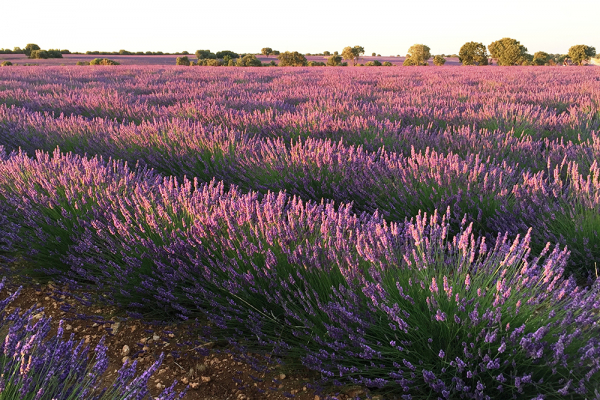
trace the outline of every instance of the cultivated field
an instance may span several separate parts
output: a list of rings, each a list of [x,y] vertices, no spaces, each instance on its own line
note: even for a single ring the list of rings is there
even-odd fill
[[[74,54],[64,54],[63,58],[45,59],[29,59],[25,54],[0,54],[0,62],[9,61],[15,64],[37,64],[40,66],[74,65],[80,61],[88,63],[95,58],[106,58],[117,61],[122,65],[139,65],[143,66],[152,65],[175,65],[178,55],[96,55]],[[360,62],[365,63],[372,60],[377,60],[383,63],[386,61],[398,66],[402,65],[406,57],[395,57],[385,56],[379,57],[365,56],[360,58]],[[257,57],[262,63],[279,62],[276,56],[269,56],[257,55]],[[457,57],[448,57],[445,66],[457,66],[461,65]],[[324,56],[306,56],[307,61],[313,61],[326,62],[328,57]],[[195,55],[191,54],[187,56],[192,60],[196,59]]]
[[[207,328],[198,336],[207,341],[226,340],[240,354],[265,354],[313,372],[326,394],[351,385],[388,399],[463,398],[600,398],[600,297],[597,266],[600,254],[600,69],[551,67],[307,68],[229,68],[121,65],[116,67],[0,68],[0,249],[5,265],[94,293],[133,315],[165,320],[198,318]],[[261,369],[259,361],[248,355],[245,362]]]

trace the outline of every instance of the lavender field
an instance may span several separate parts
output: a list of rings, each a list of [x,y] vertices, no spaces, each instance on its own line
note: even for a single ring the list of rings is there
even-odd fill
[[[207,336],[226,340],[243,350],[268,351],[320,373],[323,385],[360,385],[395,399],[579,398],[600,400],[600,287],[597,264],[600,258],[600,71],[596,68],[525,67],[337,68],[202,68],[145,66],[93,67],[0,68],[0,254],[4,265],[26,265],[24,271],[104,294],[111,303],[128,309],[132,315],[206,320],[213,329]]]

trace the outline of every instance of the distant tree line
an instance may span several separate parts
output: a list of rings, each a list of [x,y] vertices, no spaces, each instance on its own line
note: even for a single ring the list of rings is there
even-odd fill
[[[502,38],[486,46],[478,42],[467,42],[460,49],[458,54],[448,55],[441,54],[432,56],[430,47],[423,44],[416,44],[410,47],[403,63],[404,66],[427,66],[431,57],[435,66],[444,66],[447,57],[458,57],[462,65],[484,66],[494,62],[502,66],[527,65],[547,65],[568,64],[583,65],[596,55],[596,48],[586,45],[577,45],[570,47],[567,54],[552,54],[541,51],[529,55],[527,48],[516,39]],[[85,51],[86,55],[183,55],[176,60],[176,65],[219,66],[321,66],[347,66],[349,62],[354,66],[393,66],[390,62],[382,62],[378,60],[369,60],[364,64],[360,62],[365,50],[362,46],[348,46],[343,49],[341,53],[326,51],[317,54],[293,52],[287,51],[282,53],[269,47],[262,48],[259,54],[268,57],[275,56],[279,62],[262,63],[254,54],[239,54],[229,50],[218,51],[214,53],[209,50],[197,50],[195,53],[197,60],[190,60],[187,51],[176,53],[167,53],[159,51],[133,52],[122,49],[117,52]],[[43,50],[36,44],[29,43],[24,48],[16,47],[12,49],[0,49],[0,54],[24,54],[31,59],[63,58],[63,54],[82,54],[63,49],[55,49]],[[305,56],[324,56],[324,61],[308,61]],[[372,57],[381,56],[373,52]],[[95,60],[109,60],[103,57]]]

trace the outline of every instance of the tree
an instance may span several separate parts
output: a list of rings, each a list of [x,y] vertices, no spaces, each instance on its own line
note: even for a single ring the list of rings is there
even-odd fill
[[[442,66],[445,64],[446,60],[443,56],[439,55],[435,55],[433,59],[433,62],[435,66]]]
[[[371,60],[373,61],[369,61],[364,65],[367,66],[382,66],[382,63],[380,61],[376,60]]]
[[[428,46],[421,44],[415,44],[409,48],[407,55],[407,59],[405,62],[410,59],[409,64],[402,64],[405,65],[428,65],[427,61],[431,56],[430,49]]]
[[[467,42],[460,49],[458,57],[460,62],[464,65],[488,65],[488,55],[485,47],[482,43],[472,42]]]
[[[28,58],[33,59],[46,59],[51,58],[49,53],[45,50],[32,50]]]
[[[329,56],[332,54],[328,51],[324,51],[323,54],[325,56]]]
[[[267,57],[273,53],[273,49],[269,47],[266,47],[261,49],[261,54],[267,56]]]
[[[30,57],[32,51],[39,50],[41,50],[41,48],[36,44],[29,43],[31,44],[27,44],[25,48],[23,50],[24,54],[28,57]]]
[[[89,62],[90,65],[120,65],[119,63],[113,60],[108,59],[104,58],[105,59],[98,58],[96,58]]]
[[[187,56],[183,56],[181,57],[177,57],[176,60],[176,65],[190,66],[190,61],[188,57]]]
[[[276,50],[275,51],[274,49],[272,54],[276,56],[280,55],[280,51]]]
[[[373,51],[372,56],[375,57],[376,55],[375,51],[374,53]]]
[[[498,65],[505,66],[521,65],[524,62],[528,60],[527,49],[525,46],[521,45],[519,41],[509,38],[503,38],[488,45],[488,48],[493,58],[498,59]]]
[[[352,60],[354,66],[356,66],[359,60],[361,54],[365,53],[364,47],[360,46],[349,47],[349,46],[343,49],[342,53],[342,57],[347,60]]]
[[[596,51],[594,47],[589,46],[585,45],[576,45],[569,48],[568,55],[572,62],[578,65],[582,65],[584,61],[589,61],[592,56],[593,58],[596,54]]]
[[[216,59],[217,57],[218,56],[210,52],[210,50],[197,50],[195,53],[196,57],[199,59]]]
[[[248,54],[243,57],[237,59],[236,66],[243,67],[251,67],[262,66],[262,64],[260,60],[255,57],[257,56]]]
[[[551,57],[548,53],[541,51],[537,51],[533,56],[533,58],[532,63],[539,66],[549,64]]]
[[[328,58],[326,65],[329,66],[340,66],[342,62],[342,57],[338,55],[333,55]]]
[[[230,57],[230,59],[232,59],[239,58],[239,54],[236,53],[232,51],[226,50],[222,51],[220,51],[216,53],[216,58],[223,59],[227,58],[225,57]]]
[[[381,65],[386,66],[393,66],[393,64],[391,62],[387,61],[386,61]]]
[[[279,65],[283,67],[288,66],[307,66],[307,60],[305,56],[296,51],[292,52],[285,51],[287,52],[282,53],[278,55]]]

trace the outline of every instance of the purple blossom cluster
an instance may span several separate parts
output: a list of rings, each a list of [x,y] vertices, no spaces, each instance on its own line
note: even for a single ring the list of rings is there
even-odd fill
[[[135,313],[209,319],[213,336],[253,351],[267,351],[320,372],[324,384],[358,384],[407,399],[434,398],[600,398],[600,336],[598,332],[600,285],[591,274],[600,258],[600,140],[600,77],[594,69],[509,69],[373,70],[351,69],[247,70],[126,67],[115,70],[13,68],[0,70],[0,142],[9,151],[0,153],[0,258],[17,256],[52,278],[103,292],[104,298]]]
[[[158,370],[162,362],[162,356],[148,369],[141,374],[136,374],[136,362],[124,364],[113,382],[108,382],[104,376],[109,364],[106,347],[102,339],[94,349],[93,356],[89,356],[89,346],[84,345],[83,341],[78,342],[74,340],[73,335],[68,339],[63,338],[64,332],[61,321],[57,334],[51,335],[50,319],[40,314],[43,310],[34,308],[24,311],[17,309],[7,314],[6,307],[18,296],[20,289],[0,300],[0,328],[2,332],[0,344],[0,391],[2,398],[13,399],[52,400],[82,399],[91,400],[144,399],[151,398],[148,389],[148,381],[151,375]],[[155,399],[166,400],[182,399],[183,393],[179,394],[174,391],[173,386],[163,390]],[[0,281],[0,290],[5,289],[5,280]]]
[[[450,207],[454,229],[466,215],[478,232],[493,241],[498,231],[524,235],[531,226],[534,250],[540,251],[548,241],[570,247],[570,270],[585,278],[600,260],[600,248],[594,180],[600,151],[598,107],[600,100],[600,81],[594,69],[576,71],[557,68],[540,71],[528,69],[470,69],[417,72],[404,70],[307,70],[292,74],[275,69],[250,71],[211,69],[191,71],[174,68],[132,67],[116,71],[48,68],[34,74],[26,68],[1,70],[0,77],[5,89],[0,92],[0,143],[10,150],[21,149],[32,155],[39,149],[51,152],[56,148],[82,155],[91,154],[142,165],[168,176],[197,178],[201,183],[216,179],[245,191],[285,191],[304,200],[352,203],[354,212],[380,212],[386,220],[400,222],[415,215],[419,210],[430,213]],[[592,186],[584,183],[592,176]]]
[[[39,151],[35,160],[22,153],[13,153],[0,162],[0,199],[13,209],[10,220],[20,229],[2,235],[16,235],[19,254],[44,267],[45,272],[73,282],[90,283],[116,303],[134,310],[209,319],[220,335],[249,348],[270,350],[281,356],[299,359],[306,367],[319,371],[326,382],[358,384],[399,393],[406,398],[425,398],[436,392],[439,398],[485,398],[556,395],[593,396],[600,380],[599,283],[584,288],[563,274],[570,251],[548,245],[537,254],[531,254],[531,233],[513,239],[508,233],[497,236],[493,243],[473,233],[473,224],[463,222],[452,235],[450,210],[442,216],[421,214],[403,223],[388,222],[379,214],[354,214],[349,206],[309,202],[281,193],[244,193],[235,187],[225,190],[224,184],[164,178],[145,169],[131,170],[122,162],[57,153],[52,156]]]

